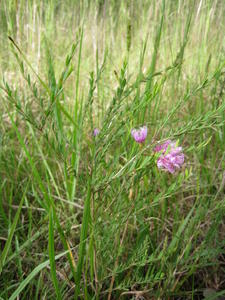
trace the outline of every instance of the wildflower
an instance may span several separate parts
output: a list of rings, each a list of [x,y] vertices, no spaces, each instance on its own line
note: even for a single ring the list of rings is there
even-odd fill
[[[131,130],[131,134],[136,142],[139,143],[143,143],[145,140],[147,136],[147,126],[143,126],[143,127],[138,128],[140,129],[133,129]]]
[[[101,131],[97,128],[95,128],[93,132],[94,137],[96,137],[100,132]]]
[[[177,168],[178,169],[183,165],[184,161],[184,155],[182,152],[182,147],[178,147],[176,146],[176,142],[170,141],[172,140],[167,140],[166,142],[162,144],[155,147],[154,151],[157,152],[162,152],[161,156],[158,158],[157,163],[158,168],[161,169],[168,171],[173,174]]]

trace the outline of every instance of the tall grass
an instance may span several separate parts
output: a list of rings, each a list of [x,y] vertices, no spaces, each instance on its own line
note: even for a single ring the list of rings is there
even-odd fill
[[[224,95],[225,71],[224,26],[225,6],[223,1],[133,1],[56,1],[3,1],[0,10],[1,65],[0,102],[1,113],[0,118],[0,236],[1,244],[0,267],[0,299],[215,299],[225,294],[224,278],[225,148],[225,106]],[[184,148],[185,165],[173,175],[158,168],[156,163],[158,156],[154,151],[155,146],[168,139],[175,140]],[[131,128],[148,125],[148,135],[144,144],[138,145],[131,136]],[[100,132],[95,138],[92,131],[98,127]]]

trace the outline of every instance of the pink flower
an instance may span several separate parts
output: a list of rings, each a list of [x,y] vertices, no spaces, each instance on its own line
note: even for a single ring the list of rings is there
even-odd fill
[[[95,128],[93,132],[94,137],[96,137],[100,132],[101,131],[97,128]]]
[[[183,165],[184,161],[184,155],[182,152],[182,147],[178,147],[176,146],[176,142],[170,141],[172,140],[167,140],[166,142],[160,145],[157,145],[154,150],[156,152],[160,152],[162,153],[160,157],[158,158],[157,163],[158,168],[161,169],[161,168],[166,171],[169,171],[170,173],[174,173],[176,169],[178,169]]]
[[[137,143],[143,143],[145,140],[147,136],[147,126],[143,126],[143,127],[138,128],[140,129],[133,129],[131,130],[131,134],[134,139]]]

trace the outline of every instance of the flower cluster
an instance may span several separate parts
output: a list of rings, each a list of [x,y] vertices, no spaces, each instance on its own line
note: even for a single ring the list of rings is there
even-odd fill
[[[157,167],[172,174],[178,169],[180,169],[184,162],[184,155],[182,151],[182,147],[178,147],[175,141],[168,140],[164,143],[156,146],[153,152],[160,153],[160,155],[157,161]],[[144,126],[137,129],[133,129],[131,130],[131,134],[133,138],[136,142],[140,144],[144,143],[147,137],[147,133],[148,131],[147,126]],[[94,137],[96,137],[100,132],[99,128],[95,128],[93,132]]]
[[[157,145],[154,150],[156,152],[161,152],[161,154],[157,161],[157,165],[159,169],[162,169],[167,171],[171,173],[174,173],[176,169],[178,169],[183,165],[184,161],[184,155],[182,152],[182,147],[178,147],[176,146],[176,142],[170,141],[172,140],[167,140],[166,142],[160,145]]]

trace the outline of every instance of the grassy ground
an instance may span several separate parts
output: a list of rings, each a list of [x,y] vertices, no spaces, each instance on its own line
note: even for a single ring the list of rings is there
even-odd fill
[[[219,0],[129,1],[74,1],[2,0],[0,8],[0,186],[0,299],[220,299],[225,293],[224,265],[225,261],[225,151],[225,3]],[[179,141],[185,155],[185,165],[173,175],[158,168],[154,146],[168,139]],[[146,142],[138,145],[131,136],[131,129],[144,125],[149,128]],[[100,134],[93,138],[93,128],[99,128]]]

